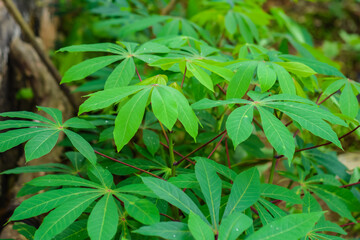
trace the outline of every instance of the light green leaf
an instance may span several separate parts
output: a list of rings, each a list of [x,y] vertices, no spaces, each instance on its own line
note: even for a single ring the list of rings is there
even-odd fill
[[[62,48],[56,51],[59,52],[106,52],[110,53],[121,54],[126,52],[123,48],[116,44],[110,43],[98,43],[94,44],[89,44],[75,45]]]
[[[158,120],[162,123],[171,131],[177,119],[178,115],[178,105],[172,94],[165,88],[158,87],[154,87],[152,93],[151,97],[152,109],[154,113]]]
[[[170,88],[171,93],[172,92],[173,96],[177,103],[178,109],[178,118],[179,120],[183,125],[186,131],[187,131],[195,140],[198,134],[198,123],[199,121],[197,117],[191,107],[190,107],[188,102],[184,95],[177,90],[172,88]]]
[[[162,58],[155,61],[148,65],[153,66],[159,67],[164,70],[168,70],[170,68],[175,64],[178,63],[183,62],[186,60],[183,58]]]
[[[50,128],[25,128],[27,129],[23,129],[11,130],[4,133],[0,133],[0,152],[4,152],[22,143],[39,134],[43,132],[48,132]]]
[[[204,86],[213,92],[214,92],[213,84],[212,80],[208,74],[206,72],[196,65],[190,62],[186,62],[186,66],[188,71],[192,73],[197,80]]]
[[[94,165],[96,164],[96,160],[97,160],[96,156],[92,147],[85,139],[78,134],[74,132],[67,129],[64,129],[64,132],[67,136],[74,147],[86,158]]]
[[[228,86],[227,92],[226,99],[237,98],[242,98],[245,94],[248,89],[258,63],[257,61],[249,61],[241,63],[241,64],[237,70],[237,71],[231,80]]]
[[[278,109],[286,114],[299,124],[304,128],[308,130],[315,135],[332,142],[336,145],[341,148],[341,143],[338,138],[336,134],[332,129],[329,124],[328,124],[318,117],[325,117],[322,113],[327,112],[323,111],[323,112],[319,111],[314,107],[309,105],[296,103],[280,103],[276,104],[272,104],[273,107]],[[336,118],[334,115],[331,119]],[[318,115],[317,112],[321,112]]]
[[[218,240],[236,240],[242,232],[249,228],[250,227],[252,223],[252,219],[240,212],[236,211],[229,215],[224,219],[222,220],[219,231]]]
[[[288,71],[292,73],[301,77],[308,77],[317,73],[311,68],[306,65],[299,62],[276,62],[276,63],[284,68]]]
[[[234,149],[241,143],[250,137],[251,134],[253,130],[252,122],[253,118],[253,110],[254,106],[252,103],[251,105],[247,105],[236,109],[230,114],[226,122],[226,127],[227,133],[231,140],[233,141]]]
[[[153,42],[147,42],[142,45],[138,47],[138,48],[135,52],[135,57],[139,54],[159,53],[166,53],[170,52],[170,49],[167,47],[161,44]]]
[[[232,71],[226,68],[216,65],[218,63],[214,61],[204,60],[194,60],[191,62],[216,74],[228,81],[230,81],[234,74]]]
[[[272,65],[277,75],[277,76],[282,92],[287,94],[296,95],[296,90],[293,78],[291,76],[283,67],[273,63]]]
[[[139,194],[137,195],[145,196],[153,198],[157,198],[157,197],[146,185],[142,184],[129,184],[131,185],[126,185],[122,187],[118,188],[114,190],[115,192],[124,193]]]
[[[240,29],[241,36],[243,37],[246,43],[253,43],[253,36],[249,27],[241,14],[237,13],[236,12],[235,18],[236,16],[237,23]]]
[[[172,177],[167,181],[175,185],[176,187],[181,188],[198,188],[200,187],[195,174],[191,173],[187,174],[180,174],[175,177]]]
[[[16,128],[20,128],[36,126],[45,127],[50,127],[50,125],[46,123],[30,121],[20,120],[8,120],[4,121],[0,121],[0,130]]]
[[[55,121],[60,127],[62,124],[62,112],[58,109],[54,108],[42,107],[37,106],[38,109],[43,111],[50,115]]]
[[[340,107],[341,111],[343,114],[352,118],[354,118],[357,116],[359,109],[359,104],[357,99],[353,92],[351,85],[348,81],[347,83],[346,81],[345,86],[340,96]]]
[[[294,214],[283,217],[268,224],[264,226],[259,230],[249,236],[246,240],[256,240],[260,239],[265,240],[296,240],[300,239],[305,236],[309,232],[310,232],[313,227],[318,220],[323,214],[321,211],[316,213],[302,214]]]
[[[267,64],[263,62],[259,62],[257,70],[257,76],[259,80],[261,88],[261,91],[264,92],[268,90],[273,86],[276,81],[277,76],[276,75],[275,71],[272,68],[270,64]]]
[[[19,111],[15,112],[8,112],[0,113],[0,116],[3,117],[20,118],[35,120],[37,120],[41,122],[50,123],[48,124],[54,125],[54,122],[38,114],[32,112],[22,111]]]
[[[250,101],[243,99],[236,98],[232,99],[222,100],[212,100],[205,98],[206,99],[201,99],[201,100],[191,105],[192,108],[198,110],[212,108],[224,105],[235,104],[246,104],[250,103]]]
[[[49,163],[47,164],[35,165],[31,165],[27,166],[14,168],[0,173],[0,175],[3,174],[15,174],[26,173],[45,172],[68,172],[73,170],[69,167],[65,165],[56,163]]]
[[[269,112],[261,107],[257,106],[260,113],[261,119],[265,134],[270,143],[279,154],[285,155],[288,159],[289,163],[291,162],[295,151],[295,145],[293,137],[289,131],[282,122]]]
[[[271,184],[261,184],[260,186],[261,196],[269,197],[275,199],[277,199],[285,201],[289,203],[296,204],[302,204],[302,201],[300,197],[294,192],[284,187],[279,186]]]
[[[160,222],[150,226],[144,226],[132,232],[147,236],[156,236],[171,240],[187,239],[191,239],[192,237],[188,228],[188,225],[184,223],[178,222]]]
[[[63,78],[62,79],[61,83],[65,83],[83,79],[88,76],[97,71],[105,67],[106,66],[111,64],[124,58],[124,56],[114,55],[112,56],[106,56],[98,57],[87,60],[84,61],[70,68],[70,69],[66,71]]]
[[[214,228],[218,230],[219,216],[220,202],[221,200],[222,184],[221,180],[217,174],[214,167],[202,158],[198,158],[196,162],[195,169],[195,174],[200,186],[201,190],[203,194],[211,216],[211,221]],[[191,232],[192,232],[191,226],[190,228]]]
[[[239,174],[235,179],[229,198],[228,202],[223,215],[223,219],[234,212],[238,212],[242,211],[246,209],[252,205],[259,199],[260,195],[260,178],[258,170],[256,168],[252,168]]]
[[[347,234],[340,226],[335,223],[328,221],[319,221],[315,226],[312,231],[313,232],[324,232],[322,231],[333,232],[338,233],[343,235],[347,235]]]
[[[231,180],[235,180],[235,179],[237,176],[237,174],[231,169],[226,166],[223,165],[216,162],[212,160],[206,159],[208,158],[198,157],[194,157],[191,159],[195,159],[193,160],[197,161],[200,159],[202,159],[205,161],[209,164],[213,166],[218,173]]]
[[[127,144],[136,133],[140,125],[144,115],[145,109],[148,103],[148,99],[152,88],[148,88],[141,91],[136,94],[125,104],[121,108],[117,116],[115,121],[114,138],[117,149],[119,152],[123,147],[123,146]]]
[[[150,153],[151,153],[153,157],[155,153],[159,150],[160,146],[160,140],[158,134],[157,134],[153,131],[146,129],[144,129],[143,132],[143,140],[146,147]]]
[[[125,207],[125,208],[129,214],[131,216],[140,222],[147,225],[152,225],[158,223],[160,220],[159,210],[157,208],[153,203],[146,199],[138,199],[134,201],[125,201],[124,199]],[[120,196],[118,197],[123,200]]]
[[[232,35],[236,32],[237,28],[237,25],[236,20],[234,16],[234,13],[232,11],[228,11],[226,15],[225,16],[225,27],[228,32]]]
[[[134,76],[135,74],[135,65],[134,61],[132,57],[128,57],[118,65],[111,73],[107,79],[105,83],[104,90],[113,88],[124,87],[128,85]]]
[[[70,175],[46,175],[34,179],[27,183],[34,186],[79,186],[83,187],[100,188],[102,189],[102,186],[98,184],[82,178]]]
[[[41,157],[47,154],[53,149],[57,142],[59,135],[60,131],[58,130],[47,130],[49,131],[40,132],[42,133],[38,134],[27,142],[25,146],[25,157],[27,162]]]
[[[117,102],[118,102],[124,98],[141,90],[145,88],[145,86],[139,86],[135,85],[137,86],[130,86],[118,88],[110,89],[102,91],[97,92],[89,95],[90,97],[84,103],[80,105],[79,111],[79,115],[84,112],[87,112],[100,109],[105,108]]]
[[[203,239],[210,240],[215,239],[214,237],[214,233],[209,225],[204,222],[200,217],[192,212],[190,212],[188,222],[188,227],[192,235],[195,239],[196,240],[205,240]]]
[[[100,184],[104,187],[106,188],[106,187],[110,189],[114,186],[113,176],[110,172],[110,171],[104,168],[99,164],[95,165],[90,165],[87,172],[90,179],[91,180]]]
[[[54,190],[39,194],[27,199],[20,204],[15,210],[13,214],[10,219],[11,221],[15,221],[29,218],[40,215],[49,211],[57,207],[64,202],[68,201],[68,200],[77,198],[80,196],[86,195],[98,192],[98,190],[85,188],[64,188],[60,189]]]
[[[177,207],[188,215],[191,211],[198,215],[207,223],[207,220],[203,214],[192,200],[181,190],[172,184],[163,180],[154,178],[144,177],[142,179],[145,184],[160,198],[167,201],[171,204]]]
[[[113,238],[117,231],[118,224],[119,220],[119,215],[116,203],[114,197],[110,193],[104,195],[97,203],[91,212],[88,219],[87,230],[89,235],[92,240],[108,240]]]
[[[75,198],[77,199],[72,199],[63,204],[51,212],[44,218],[43,222],[35,234],[35,240],[51,239],[55,236],[60,233],[64,230],[77,219],[86,208],[97,198],[102,194],[100,193],[95,194],[95,193]]]
[[[78,118],[79,117],[74,117],[69,119],[64,123],[63,127],[67,127],[81,129],[89,129],[96,128],[92,123],[84,119]]]

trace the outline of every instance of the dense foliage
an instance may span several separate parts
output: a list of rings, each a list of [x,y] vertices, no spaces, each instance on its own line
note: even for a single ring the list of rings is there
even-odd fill
[[[58,142],[60,134],[64,133],[65,138],[60,144],[69,150],[63,154],[70,162],[26,166],[8,170],[1,174],[15,174],[31,172],[49,172],[53,173],[31,180],[20,190],[19,196],[35,194],[20,204],[9,220],[17,222],[13,227],[29,239],[160,239],[272,239],[338,239],[347,234],[339,224],[357,223],[360,210],[358,185],[360,176],[359,167],[350,174],[337,157],[336,151],[344,150],[341,141],[359,128],[359,104],[356,96],[360,93],[360,84],[344,76],[330,59],[315,51],[310,34],[277,7],[267,12],[262,9],[262,1],[181,1],[175,5],[159,8],[151,1],[89,1],[81,2],[85,16],[93,43],[69,46],[60,49],[56,55],[60,70],[75,61],[82,60],[65,71],[61,82],[75,84],[78,92],[86,92],[87,99],[79,106],[79,116],[64,120],[59,109],[39,107],[49,118],[30,112],[12,112],[0,113],[1,117],[18,119],[0,121],[0,130],[8,129],[0,135],[0,153],[25,142],[25,156],[27,161],[39,158],[49,153]],[[38,229],[19,221],[48,213]],[[329,220],[324,207],[342,217],[336,223]],[[325,63],[317,59],[327,59]]]

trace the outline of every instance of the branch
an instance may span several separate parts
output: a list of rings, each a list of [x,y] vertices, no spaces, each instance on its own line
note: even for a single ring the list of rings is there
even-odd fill
[[[215,147],[212,151],[207,158],[210,159],[210,158],[216,150],[220,145],[224,138],[226,137],[227,133],[225,132],[220,140],[216,145]]]
[[[164,8],[161,11],[161,15],[168,15],[175,7],[177,3],[177,0],[170,0],[169,4]]]
[[[71,93],[69,89],[66,85],[60,85],[61,80],[62,78],[60,74],[47,55],[37,40],[35,35],[27,23],[23,18],[21,14],[12,0],[3,0],[3,2],[9,12],[13,17],[20,27],[25,36],[29,39],[31,44],[50,73],[53,77],[60,89],[64,94],[74,109],[74,110],[78,110],[78,105],[75,100],[74,96]]]
[[[215,140],[222,135],[226,133],[226,130],[225,130],[219,134],[215,137],[199,147],[194,150],[188,154],[178,161],[174,163],[174,165],[178,165],[179,164],[185,159],[196,152],[203,148]]]
[[[184,156],[175,150],[173,150],[175,154],[183,158],[184,158]],[[186,160],[190,163],[194,165],[195,165],[195,162],[189,159],[190,158],[185,158],[185,160]],[[165,144],[161,142],[160,143],[161,145],[168,149],[170,148]]]
[[[186,65],[185,68],[183,78],[181,84],[181,88],[183,88],[184,81],[186,76],[187,69]]]
[[[101,156],[116,162],[120,163],[124,165],[138,170],[142,172],[150,175],[159,179],[163,179],[162,180],[166,181],[166,180],[152,173],[145,170],[132,165],[126,163],[111,157],[101,153],[95,150],[94,151],[95,153]]]

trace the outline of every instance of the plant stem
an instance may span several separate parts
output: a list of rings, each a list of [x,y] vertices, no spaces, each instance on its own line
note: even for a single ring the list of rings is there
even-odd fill
[[[183,158],[185,156],[180,153],[174,150],[173,151],[174,153],[179,156]],[[185,160],[186,160],[193,165],[195,165],[195,162],[189,159],[190,158],[185,158]],[[166,148],[169,149],[169,148],[170,147],[162,142],[160,142],[161,145]]]
[[[220,145],[223,140],[226,136],[227,135],[226,132],[225,132],[220,140],[216,145],[212,151],[207,158],[210,159],[210,158],[216,150]]]
[[[174,165],[175,161],[174,153],[173,148],[173,132],[170,132],[169,135],[169,150],[170,162],[170,166],[168,167],[171,167],[171,175],[172,177],[176,176],[176,166]]]
[[[273,151],[273,156],[274,156],[272,160],[272,164],[270,173],[268,183],[271,184],[273,183],[274,174],[277,162],[278,159],[275,156],[275,148]]]
[[[181,84],[181,88],[183,88],[184,81],[186,76],[187,69],[186,65],[185,68],[183,78]]]
[[[142,79],[136,66],[135,64],[135,69],[140,82],[142,81]]]

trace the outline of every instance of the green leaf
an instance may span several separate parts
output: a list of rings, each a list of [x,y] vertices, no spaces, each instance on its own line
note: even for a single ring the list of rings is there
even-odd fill
[[[287,215],[285,212],[276,205],[262,198],[259,198],[259,203],[267,209],[273,217],[275,219],[283,217]],[[321,209],[320,210],[321,212]]]
[[[273,221],[274,221],[274,217],[266,210],[264,206],[259,203],[255,203],[255,205],[254,205],[258,212],[259,217],[263,225],[264,226],[268,224]]]
[[[41,157],[47,154],[53,149],[57,142],[59,135],[60,131],[58,130],[48,130],[38,134],[27,142],[25,146],[25,157],[27,162]]]
[[[88,238],[87,227],[87,220],[85,219],[81,220],[80,220],[73,223],[67,228],[55,237],[53,240],[84,240]]]
[[[29,218],[40,215],[49,211],[67,201],[73,199],[83,196],[98,192],[98,190],[82,188],[64,188],[62,189],[54,190],[39,194],[27,199],[20,204],[15,210],[13,214],[10,219],[10,221],[16,221]]]
[[[192,200],[181,190],[172,184],[163,180],[154,178],[144,177],[142,179],[145,184],[160,198],[164,200],[177,207],[188,215],[191,211],[198,215],[207,223],[207,220],[203,214]]]
[[[192,212],[190,212],[188,222],[188,227],[192,235],[195,239],[196,240],[205,240],[203,239],[210,240],[215,239],[214,237],[214,233],[209,225],[204,222],[200,217]]]
[[[87,172],[89,177],[91,180],[100,184],[103,186],[111,189],[114,185],[113,176],[108,170],[104,168],[99,164],[95,165],[90,165]]]
[[[50,213],[44,218],[43,222],[35,234],[35,240],[50,239],[60,233],[64,230],[79,217],[84,210],[97,198],[102,194],[98,193],[96,194],[92,194],[79,197],[70,201],[68,201],[57,208]]]
[[[89,44],[75,45],[62,48],[56,51],[59,52],[106,52],[110,53],[121,54],[126,52],[123,48],[116,44],[110,43],[98,43],[94,44]]]
[[[198,134],[198,124],[199,120],[190,106],[187,100],[182,93],[181,94],[178,90],[171,88],[169,88],[173,95],[173,98],[176,100],[178,108],[178,118],[179,120],[183,125],[186,131],[187,131],[195,140]]]
[[[128,87],[123,87],[119,88],[109,89],[102,91],[97,92],[89,95],[90,97],[84,103],[80,105],[79,111],[79,115],[82,113],[105,108],[111,105],[120,101],[126,97],[139,91],[145,88],[145,86],[126,86]]]
[[[252,219],[240,212],[236,211],[229,215],[225,218],[222,220],[219,231],[218,240],[235,240],[239,237],[242,232],[249,228],[252,224]]]
[[[359,104],[357,99],[353,92],[351,85],[348,81],[347,83],[346,81],[345,86],[340,96],[340,106],[341,112],[345,115],[350,117],[354,119],[357,115],[359,110]]]
[[[237,98],[242,98],[245,94],[248,89],[258,63],[257,61],[249,61],[241,63],[241,64],[237,70],[237,71],[231,80],[228,86],[227,92],[226,99]]]
[[[264,131],[267,138],[270,143],[279,154],[285,155],[288,159],[289,163],[291,162],[295,151],[295,145],[293,137],[289,131],[282,122],[269,112],[261,107],[257,106],[258,111],[259,110]]]
[[[222,187],[222,183],[214,168],[206,161],[202,158],[198,158],[195,167],[195,171],[196,177],[199,183],[201,190],[203,194],[211,216],[211,222],[215,229],[218,229],[219,217],[219,213],[221,197]],[[191,226],[190,228],[191,232],[192,232]]]
[[[145,196],[153,198],[157,198],[157,197],[146,185],[142,184],[129,184],[131,185],[126,185],[122,187],[118,188],[114,190],[115,192],[124,193],[139,194],[137,195]]]
[[[117,116],[115,121],[114,138],[117,149],[119,152],[123,147],[123,146],[127,144],[136,133],[140,125],[144,115],[145,109],[148,103],[148,99],[152,88],[148,88],[136,94],[125,104],[121,108]]]
[[[332,129],[330,125],[323,121],[320,117],[328,117],[322,113],[326,111],[317,111],[316,107],[305,104],[293,103],[279,103],[277,104],[272,104],[272,106],[278,109],[286,114],[299,124],[304,128],[308,130],[315,135],[332,142],[336,145],[341,148],[341,143],[338,138],[336,134]],[[333,119],[337,117],[333,116],[334,117],[329,119]]]
[[[237,13],[235,16],[237,21],[238,27],[239,25],[241,35],[244,39],[246,43],[253,43],[253,36],[249,27],[241,14]]]
[[[18,111],[16,112],[8,112],[0,113],[0,116],[3,117],[20,118],[26,119],[37,120],[41,122],[50,123],[48,124],[54,125],[54,122],[38,114],[33,113],[33,112],[22,111]]]
[[[275,71],[272,68],[270,64],[267,64],[263,62],[259,62],[257,70],[257,76],[259,80],[261,88],[261,91],[264,92],[268,90],[273,86],[276,81],[277,76],[276,75]]]
[[[226,166],[223,165],[216,162],[212,160],[206,159],[208,158],[198,157],[193,157],[194,160],[197,161],[200,159],[204,159],[202,160],[205,161],[209,164],[213,166],[218,173],[231,180],[235,180],[235,179],[237,176],[237,174],[231,169]]]
[[[284,68],[288,71],[292,73],[301,77],[308,77],[313,75],[317,73],[311,68],[304,64],[297,62],[276,62],[276,63]]]
[[[160,146],[160,140],[158,134],[157,134],[153,131],[146,129],[144,129],[143,132],[143,140],[146,147],[150,153],[151,153],[153,157],[155,153],[159,150]]]
[[[15,230],[22,235],[28,240],[33,240],[34,238],[35,231],[38,230],[35,227],[28,225],[24,223],[22,223],[16,222],[15,224],[14,222],[13,229]]]
[[[124,56],[114,55],[112,56],[106,56],[98,57],[87,60],[84,61],[72,67],[68,70],[65,73],[62,79],[61,83],[65,83],[83,79],[88,76],[97,71],[105,67],[106,66],[111,64],[124,58]]]
[[[15,174],[26,173],[45,172],[67,172],[71,171],[71,168],[69,168],[65,165],[54,163],[47,163],[49,164],[33,165],[27,166],[14,168],[0,173],[1,174]]]
[[[111,73],[107,79],[105,83],[104,90],[113,88],[124,87],[128,85],[134,76],[135,74],[135,65],[134,61],[132,57],[128,57],[118,65]]]
[[[345,235],[347,234],[340,226],[335,223],[328,221],[320,221],[322,222],[318,222],[313,229],[312,232],[323,232],[323,231],[339,233],[340,234]]]
[[[154,87],[152,93],[151,99],[152,107],[154,114],[161,123],[162,123],[171,131],[176,121],[178,116],[177,103],[173,96],[166,88],[158,87]]]
[[[34,186],[78,186],[96,188],[102,188],[102,186],[98,184],[82,178],[70,175],[44,175],[46,176],[39,177],[34,179],[27,183]]]
[[[232,11],[228,11],[226,15],[225,16],[225,27],[228,32],[232,35],[236,32],[237,28],[237,25],[236,20],[234,16],[234,13]]]
[[[153,42],[147,42],[145,43],[139,47],[138,48],[135,52],[135,57],[139,54],[159,53],[166,53],[170,52],[170,49],[167,47],[161,44]]]
[[[291,55],[280,55],[281,58],[284,58],[290,61],[293,61],[300,62],[308,66],[318,73],[320,74],[327,75],[331,75],[345,78],[345,76],[338,70],[334,67],[322,62],[315,60],[307,58],[303,58]]]
[[[156,236],[171,240],[187,239],[191,239],[192,237],[189,231],[188,226],[187,224],[179,222],[160,222],[150,226],[144,226],[132,232],[147,236]]]
[[[310,232],[313,227],[318,220],[323,214],[321,211],[317,213],[301,214],[294,214],[283,217],[268,224],[263,227],[259,230],[249,236],[246,240],[256,240],[260,239],[265,240],[297,240],[305,236],[309,232]]]
[[[191,173],[189,174],[180,174],[175,177],[172,177],[167,181],[173,184],[177,187],[182,188],[198,188],[200,187],[195,174]]]
[[[50,128],[26,128],[28,129],[23,129],[11,130],[4,133],[0,133],[0,152],[4,152],[22,143],[39,134],[43,132],[48,132]]]
[[[88,233],[91,239],[104,240],[108,240],[113,238],[117,231],[118,224],[119,220],[119,216],[118,209],[113,196],[109,193],[103,196],[96,204],[89,216],[88,221],[87,227]]]
[[[72,131],[65,129],[64,128],[64,132],[67,136],[74,147],[86,158],[94,165],[96,164],[96,160],[97,158],[93,149],[91,145],[82,137],[78,134]]]
[[[140,222],[147,225],[157,224],[160,220],[159,210],[157,208],[153,203],[146,199],[138,199],[135,201],[125,201],[124,199],[125,207],[126,209],[130,216],[131,216]],[[121,197],[118,198],[122,199]]]
[[[234,74],[232,71],[226,68],[216,65],[218,63],[214,61],[204,60],[194,60],[191,62],[216,74],[228,81],[230,81]]]
[[[233,141],[234,149],[241,143],[250,137],[251,134],[253,130],[252,122],[253,118],[253,110],[254,106],[255,105],[251,104],[236,109],[230,114],[226,122],[226,127],[227,133],[231,140]]]
[[[196,65],[190,62],[186,62],[186,66],[188,71],[192,73],[197,80],[204,86],[213,92],[214,92],[213,84],[212,80],[208,74],[206,72]]]
[[[228,202],[223,215],[223,219],[234,212],[240,212],[246,209],[255,203],[259,199],[260,195],[260,178],[258,170],[256,168],[252,168],[239,174],[235,179],[229,198]]]
[[[6,121],[0,121],[0,130],[15,128],[20,128],[36,126],[45,127],[49,127],[50,125],[46,123],[36,122],[32,121],[18,120],[8,120]]]
[[[349,190],[343,188],[339,188],[335,186],[327,185],[309,185],[310,189],[326,203],[331,210],[346,218],[347,218],[353,222],[357,222],[353,216],[351,215],[351,211],[355,211],[359,209],[358,201]]]
[[[275,199],[277,199],[285,201],[289,203],[296,204],[302,204],[302,201],[300,197],[294,192],[284,187],[279,186],[271,184],[261,184],[260,186],[261,196],[269,197]]]
[[[153,66],[159,67],[164,70],[168,70],[170,68],[175,64],[177,63],[184,62],[184,58],[162,58],[155,61],[148,65]]]
[[[41,110],[45,112],[51,116],[60,127],[62,124],[62,112],[58,109],[54,108],[42,107],[38,106],[37,108],[40,110]]]
[[[291,76],[283,67],[273,63],[272,65],[277,75],[277,76],[282,92],[287,94],[296,95],[296,90],[293,78]]]
[[[247,104],[251,102],[249,101],[244,99],[234,98],[236,99],[218,100],[212,100],[208,99],[204,98],[206,99],[201,99],[201,100],[191,105],[192,108],[198,110],[212,108],[224,105],[235,104]]]
[[[92,123],[84,119],[78,118],[79,117],[74,117],[69,119],[64,123],[63,127],[67,127],[81,129],[91,129],[96,128]]]

